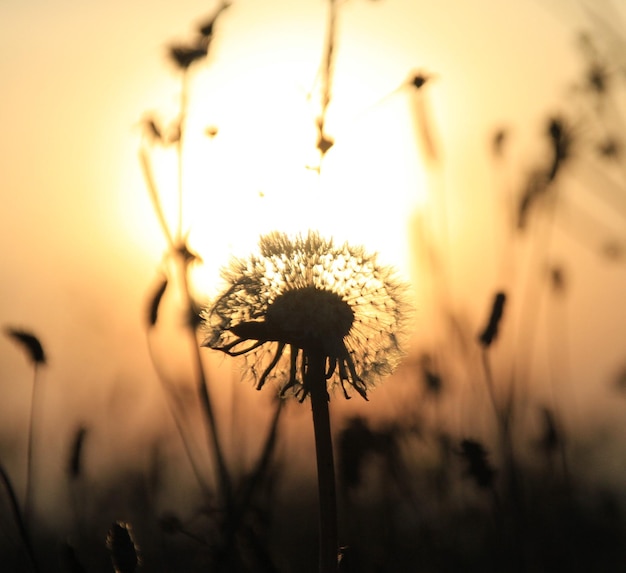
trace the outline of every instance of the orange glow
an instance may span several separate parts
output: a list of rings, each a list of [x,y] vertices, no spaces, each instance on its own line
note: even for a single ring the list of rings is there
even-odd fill
[[[340,1],[331,101],[326,119],[326,133],[335,140],[317,174],[315,117],[319,107],[319,72],[328,2],[321,0],[235,0],[218,24],[208,58],[191,71],[184,157],[182,232],[204,263],[193,268],[194,293],[201,303],[219,288],[219,270],[232,255],[245,256],[256,249],[259,235],[274,230],[296,233],[310,228],[380,253],[381,264],[393,264],[415,284],[419,342],[457,344],[450,337],[449,314],[455,314],[457,334],[474,337],[494,289],[509,287],[526,270],[520,257],[508,256],[510,222],[502,217],[502,209],[531,164],[544,119],[572,95],[567,88],[581,70],[572,45],[574,32],[584,19],[565,21],[536,2],[465,1],[365,0]],[[163,419],[161,388],[145,341],[147,299],[167,246],[151,204],[139,162],[142,117],[152,113],[167,125],[178,115],[180,77],[164,56],[168,42],[187,37],[195,22],[213,7],[193,0],[165,3],[119,0],[91,3],[2,0],[0,4],[0,126],[0,227],[5,246],[0,251],[0,326],[11,323],[35,328],[51,349],[51,375],[51,412],[75,411],[77,417],[110,416],[111,432],[142,431],[149,422]],[[555,233],[556,252],[575,267],[566,334],[571,337],[571,372],[582,398],[600,395],[598,412],[608,405],[623,420],[623,408],[600,383],[592,385],[622,359],[626,307],[622,303],[626,274],[590,252],[579,253],[570,236]],[[176,232],[178,213],[176,149],[155,146],[150,150],[155,179],[169,227]],[[426,158],[415,89],[406,82],[417,69],[433,76],[423,91],[438,153],[436,160]],[[216,393],[225,419],[232,406],[257,413],[258,396],[251,389],[243,406],[235,404],[243,386],[226,383],[232,364],[210,355],[222,368]],[[476,402],[485,397],[474,386],[457,384],[449,418],[460,430],[477,411],[463,402],[468,395]],[[513,153],[494,168],[489,138],[500,127],[510,129]],[[8,426],[18,427],[25,400],[17,384],[5,392]],[[398,385],[374,394],[367,413],[395,412]],[[5,379],[17,379],[23,365],[3,339],[0,354]],[[415,221],[423,222],[446,261],[435,270],[425,232]],[[185,342],[167,340],[159,346],[160,357],[172,358]],[[472,375],[454,353],[448,368],[463,381]],[[507,328],[527,310],[513,294]],[[496,367],[506,365],[518,341],[508,339]],[[354,400],[336,405],[351,414],[364,405]],[[414,397],[414,378],[398,390]],[[257,430],[246,418],[246,431],[258,439]],[[579,213],[591,206],[581,193]],[[297,450],[305,466],[310,452]],[[214,138],[205,133],[212,125],[219,130]],[[107,399],[118,409],[102,410]]]
[[[298,74],[297,62],[284,61],[282,46],[270,46],[261,59],[254,49],[255,37],[247,43],[255,65],[252,70],[250,60],[236,61],[224,69],[216,55],[215,73],[210,65],[192,74],[183,164],[184,177],[183,226],[193,249],[201,255],[204,265],[195,269],[194,279],[199,292],[212,292],[220,269],[232,254],[243,255],[255,248],[259,235],[274,230],[297,232],[315,229],[342,242],[362,243],[408,276],[407,228],[410,214],[426,200],[424,168],[412,118],[411,86],[391,86],[387,94],[360,109],[343,109],[342,121],[336,119],[328,129],[336,142],[324,157],[320,176],[315,168],[319,163],[312,100],[293,80]],[[177,158],[175,148],[154,147],[151,153],[155,178],[170,227],[175,228],[177,216]],[[136,197],[136,238],[144,237],[147,249],[155,214],[145,209],[144,197]],[[342,85],[341,98],[346,101],[361,101],[365,86],[358,82]],[[217,136],[209,137],[206,133],[208,126],[217,126]],[[353,65],[360,65],[355,53]]]

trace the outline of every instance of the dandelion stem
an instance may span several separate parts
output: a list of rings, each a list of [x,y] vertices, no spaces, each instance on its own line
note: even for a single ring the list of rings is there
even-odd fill
[[[495,386],[487,349],[488,348],[482,348],[481,355],[485,375],[484,377],[490,400],[492,404],[499,427],[502,425],[502,412],[495,393]]]
[[[317,465],[319,506],[319,573],[336,573],[338,569],[337,559],[338,553],[337,508],[334,463],[325,372],[325,356],[321,353],[307,352],[306,357],[307,369],[305,375],[305,386],[310,390],[315,440]]]

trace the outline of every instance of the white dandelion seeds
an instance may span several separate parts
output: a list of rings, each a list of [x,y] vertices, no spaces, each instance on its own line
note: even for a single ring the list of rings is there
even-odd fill
[[[306,372],[313,357],[323,357],[327,390],[340,385],[345,396],[349,398],[347,387],[351,387],[367,400],[367,390],[381,378],[391,373],[403,354],[403,340],[408,318],[407,286],[397,278],[392,268],[379,265],[375,254],[367,254],[363,248],[348,245],[334,246],[332,239],[322,239],[318,233],[310,231],[306,236],[298,235],[294,239],[283,233],[273,232],[260,238],[260,252],[245,259],[235,259],[223,272],[227,289],[202,313],[206,336],[203,345],[233,356],[244,356],[259,390],[269,379],[279,382],[283,397],[289,390],[302,401],[310,394]]]

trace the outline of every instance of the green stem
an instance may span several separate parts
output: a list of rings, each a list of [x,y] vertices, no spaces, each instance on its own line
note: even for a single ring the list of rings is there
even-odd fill
[[[319,501],[319,573],[338,573],[338,543],[336,490],[333,451],[328,403],[328,394],[326,385],[325,368],[326,360],[323,354],[315,352],[307,352],[306,357],[307,368],[305,376],[305,386],[310,391],[316,451]]]

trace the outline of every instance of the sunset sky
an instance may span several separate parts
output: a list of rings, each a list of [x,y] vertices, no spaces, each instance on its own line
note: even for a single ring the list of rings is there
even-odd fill
[[[319,69],[328,3],[319,0],[236,0],[219,18],[207,59],[191,75],[183,226],[206,265],[197,272],[197,288],[208,295],[217,285],[218,270],[231,254],[246,255],[261,232],[316,227],[340,239],[363,243],[417,284],[427,282],[412,265],[408,241],[409,220],[428,202],[431,190],[445,191],[454,304],[466,309],[471,322],[479,327],[494,291],[509,280],[500,267],[498,245],[504,240],[494,201],[497,186],[524,173],[534,159],[534,142],[542,136],[546,117],[561,107],[582,70],[575,35],[587,21],[583,3],[533,0],[424,1],[418,0],[340,1],[332,98],[326,127],[337,143],[326,156],[321,178],[305,166],[315,157],[314,108],[306,101]],[[0,324],[30,329],[40,336],[51,359],[45,372],[50,412],[67,412],[70,420],[92,416],[102,403],[113,404],[122,387],[136,407],[121,426],[138,430],[161,404],[144,386],[155,384],[143,328],[147,296],[156,281],[166,245],[148,195],[138,159],[142,119],[148,114],[170,122],[176,115],[181,77],[165,56],[168,44],[189,40],[197,23],[213,13],[218,4],[194,0],[162,1],[1,0],[0,5],[0,282]],[[572,258],[571,329],[568,334],[577,387],[582,396],[601,395],[598,408],[607,407],[609,377],[625,360],[626,307],[621,303],[626,286],[625,264],[608,265],[563,234],[561,255]],[[7,438],[0,438],[1,447],[23,433],[30,375],[23,356],[5,336],[0,341],[0,404],[7,404]],[[406,81],[420,71],[432,76],[425,92],[429,122],[440,159],[430,165],[420,144],[415,95]],[[173,158],[156,149],[160,189],[169,221],[176,222]],[[514,134],[512,159],[507,170],[494,170],[489,151],[493,132],[504,125]],[[418,339],[428,337],[432,310],[424,304],[418,310]],[[203,134],[210,125],[220,130],[213,140]],[[607,214],[607,223],[615,228],[624,222]],[[597,387],[592,392],[585,381],[592,379]]]

